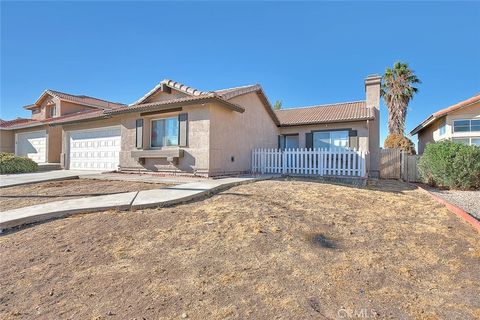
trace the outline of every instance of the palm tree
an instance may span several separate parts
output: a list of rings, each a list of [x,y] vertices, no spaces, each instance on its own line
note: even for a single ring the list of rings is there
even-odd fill
[[[279,110],[282,109],[283,104],[282,100],[277,100],[274,105],[273,109],[275,110]]]
[[[408,63],[396,62],[392,68],[387,68],[384,74],[381,89],[381,94],[383,97],[388,109],[388,126],[389,134],[395,134],[404,135],[405,123],[408,105],[414,95],[419,90],[413,85],[422,83],[408,66]]]

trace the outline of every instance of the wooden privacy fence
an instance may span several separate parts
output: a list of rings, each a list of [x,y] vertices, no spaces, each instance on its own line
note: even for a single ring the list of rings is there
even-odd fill
[[[401,149],[380,149],[380,177],[384,179],[401,179]]]
[[[383,179],[401,179],[408,182],[419,182],[420,178],[418,172],[417,163],[420,157],[421,156],[415,155],[409,155],[399,149],[380,149],[380,177]]]
[[[295,149],[256,149],[252,150],[252,173],[266,173],[289,174],[331,176],[349,176],[366,177],[366,151],[346,148],[330,149],[311,149],[297,148]]]

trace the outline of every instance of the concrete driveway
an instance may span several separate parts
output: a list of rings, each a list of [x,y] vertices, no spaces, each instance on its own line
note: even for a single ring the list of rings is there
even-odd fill
[[[101,173],[101,171],[89,171],[67,170],[56,170],[52,171],[38,172],[32,173],[16,174],[12,174],[0,175],[0,188],[42,182],[77,178],[81,176],[85,176],[97,174]]]

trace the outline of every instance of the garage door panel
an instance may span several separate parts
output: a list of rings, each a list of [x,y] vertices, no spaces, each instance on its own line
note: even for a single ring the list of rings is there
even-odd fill
[[[69,161],[71,169],[82,170],[107,170],[109,171],[118,169],[119,162],[120,144],[121,140],[120,133],[120,128],[109,128],[107,129],[103,129],[84,131],[78,131],[70,132],[70,146]]]
[[[46,162],[46,131],[36,131],[38,132],[18,133],[16,139],[16,154],[20,156],[25,156],[33,160],[38,163],[42,163]]]

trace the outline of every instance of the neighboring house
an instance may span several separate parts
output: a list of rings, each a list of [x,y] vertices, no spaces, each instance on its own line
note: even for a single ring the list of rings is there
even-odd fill
[[[39,163],[60,163],[62,140],[62,131],[61,127],[53,125],[61,122],[74,119],[80,118],[96,117],[102,114],[104,110],[112,110],[126,106],[124,105],[86,96],[80,96],[68,94],[52,90],[46,90],[37,100],[34,104],[23,107],[32,113],[30,119],[20,118],[9,121],[2,121],[0,124],[0,152],[11,152],[21,156],[27,156]]]
[[[433,143],[444,140],[451,140],[455,142],[464,143],[468,145],[480,145],[480,94],[449,107],[436,112],[431,115],[410,132],[410,135],[418,134],[418,153],[423,154],[426,144]]]
[[[369,151],[367,168],[372,176],[378,176],[380,81],[380,76],[371,76],[365,80],[366,100],[360,101],[274,111],[260,84],[212,91],[201,91],[171,80],[164,80],[137,101],[128,106],[117,104],[113,107],[78,113],[47,124],[48,129],[61,132],[58,158],[63,168],[86,170],[115,170],[139,172],[148,171],[171,173],[184,173],[208,176],[215,176],[248,172],[251,168],[251,153],[253,148],[307,148],[354,147]],[[16,132],[21,123],[5,128]]]

